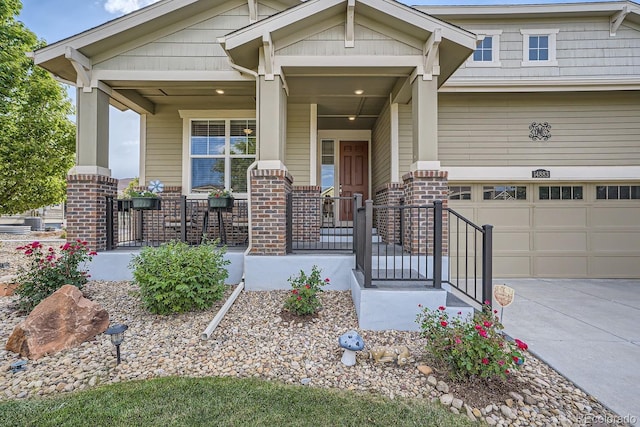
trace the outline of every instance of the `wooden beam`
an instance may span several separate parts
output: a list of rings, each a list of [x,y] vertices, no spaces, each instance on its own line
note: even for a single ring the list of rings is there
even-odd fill
[[[258,1],[256,0],[248,0],[249,14],[249,21],[250,23],[254,23],[258,21]]]
[[[112,90],[111,97],[117,101],[140,114],[155,114],[155,104],[141,95],[136,90],[126,89],[122,89],[118,90]]]
[[[91,75],[92,65],[90,59],[88,58],[78,51],[70,46],[65,46],[65,58],[70,61],[77,74],[79,82],[82,86],[87,87],[91,87]]]
[[[424,60],[424,71],[423,80],[431,80],[434,75],[440,75],[439,56],[439,45],[442,39],[442,32],[441,28],[435,28],[430,36],[425,43],[423,50]]]
[[[262,38],[264,53],[265,79],[268,80],[274,80],[274,48],[270,33],[265,33]]]
[[[610,18],[610,36],[615,36],[618,29],[625,19],[628,14],[632,11],[630,10],[629,5],[625,5],[624,7]]]
[[[345,48],[353,48],[355,45],[355,25],[354,21],[355,13],[355,0],[348,0],[347,5],[346,17],[345,28]]]

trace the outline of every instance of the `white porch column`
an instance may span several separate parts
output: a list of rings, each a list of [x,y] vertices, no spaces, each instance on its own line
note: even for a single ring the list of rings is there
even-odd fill
[[[77,130],[76,153],[76,173],[87,173],[110,176],[109,165],[109,95],[97,88],[93,88],[90,92],[84,92],[81,88],[77,92]]]
[[[286,149],[287,105],[287,97],[282,80],[277,74],[273,80],[266,80],[264,75],[260,75],[258,79],[258,118],[257,122],[259,143],[258,166],[259,169],[287,169],[284,165]]]
[[[412,104],[413,138],[413,163],[411,167],[412,170],[430,170],[439,169],[440,165],[438,158],[438,85],[437,76],[433,76],[431,80],[424,80],[422,75],[418,75],[412,83]]]

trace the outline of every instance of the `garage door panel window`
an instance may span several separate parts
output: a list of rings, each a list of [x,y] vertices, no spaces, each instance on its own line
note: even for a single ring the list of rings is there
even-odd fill
[[[640,200],[640,185],[636,186],[626,186],[596,186],[596,199],[601,200]]]
[[[449,186],[449,200],[471,200],[471,186]]]
[[[583,186],[538,186],[538,192],[539,200],[583,200]]]
[[[483,186],[483,200],[527,200],[527,195],[526,186],[510,186]]]

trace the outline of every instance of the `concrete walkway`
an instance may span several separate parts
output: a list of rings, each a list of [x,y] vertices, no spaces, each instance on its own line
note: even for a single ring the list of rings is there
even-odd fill
[[[503,323],[507,333],[528,343],[530,350],[581,388],[627,420],[640,425],[640,280],[552,279],[508,279],[494,281],[494,283],[503,283],[515,289],[515,299],[512,305],[503,310]]]

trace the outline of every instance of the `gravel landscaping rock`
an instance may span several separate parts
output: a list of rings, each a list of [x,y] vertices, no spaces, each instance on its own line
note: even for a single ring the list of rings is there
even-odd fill
[[[336,388],[383,395],[389,398],[416,398],[440,402],[471,419],[481,419],[490,425],[583,425],[586,413],[593,419],[615,419],[615,415],[531,354],[527,354],[525,366],[511,375],[521,387],[505,401],[487,402],[474,407],[452,393],[446,377],[440,378],[437,373],[424,374],[417,370],[425,358],[425,340],[416,332],[384,331],[360,331],[349,291],[328,291],[320,296],[323,308],[318,316],[307,321],[285,320],[280,316],[287,291],[242,292],[209,340],[200,340],[201,334],[231,293],[234,287],[227,288],[224,299],[205,312],[166,316],[152,315],[143,310],[134,285],[128,282],[106,282],[92,281],[85,286],[85,296],[103,306],[109,312],[112,323],[126,323],[129,327],[121,347],[122,363],[116,367],[115,348],[104,334],[75,348],[28,362],[26,371],[13,374],[8,366],[20,357],[3,348],[14,327],[26,317],[17,314],[13,307],[15,297],[0,297],[0,400],[21,399],[78,391],[104,384],[169,376],[205,377],[212,376],[255,377],[308,387]],[[368,358],[367,347],[407,345],[412,356],[403,367],[394,363],[376,364]],[[338,344],[338,337],[351,329],[358,331],[367,344],[365,350],[357,353],[357,365],[349,367],[340,362],[343,351]],[[20,244],[1,242],[0,260],[7,261],[8,245]]]

